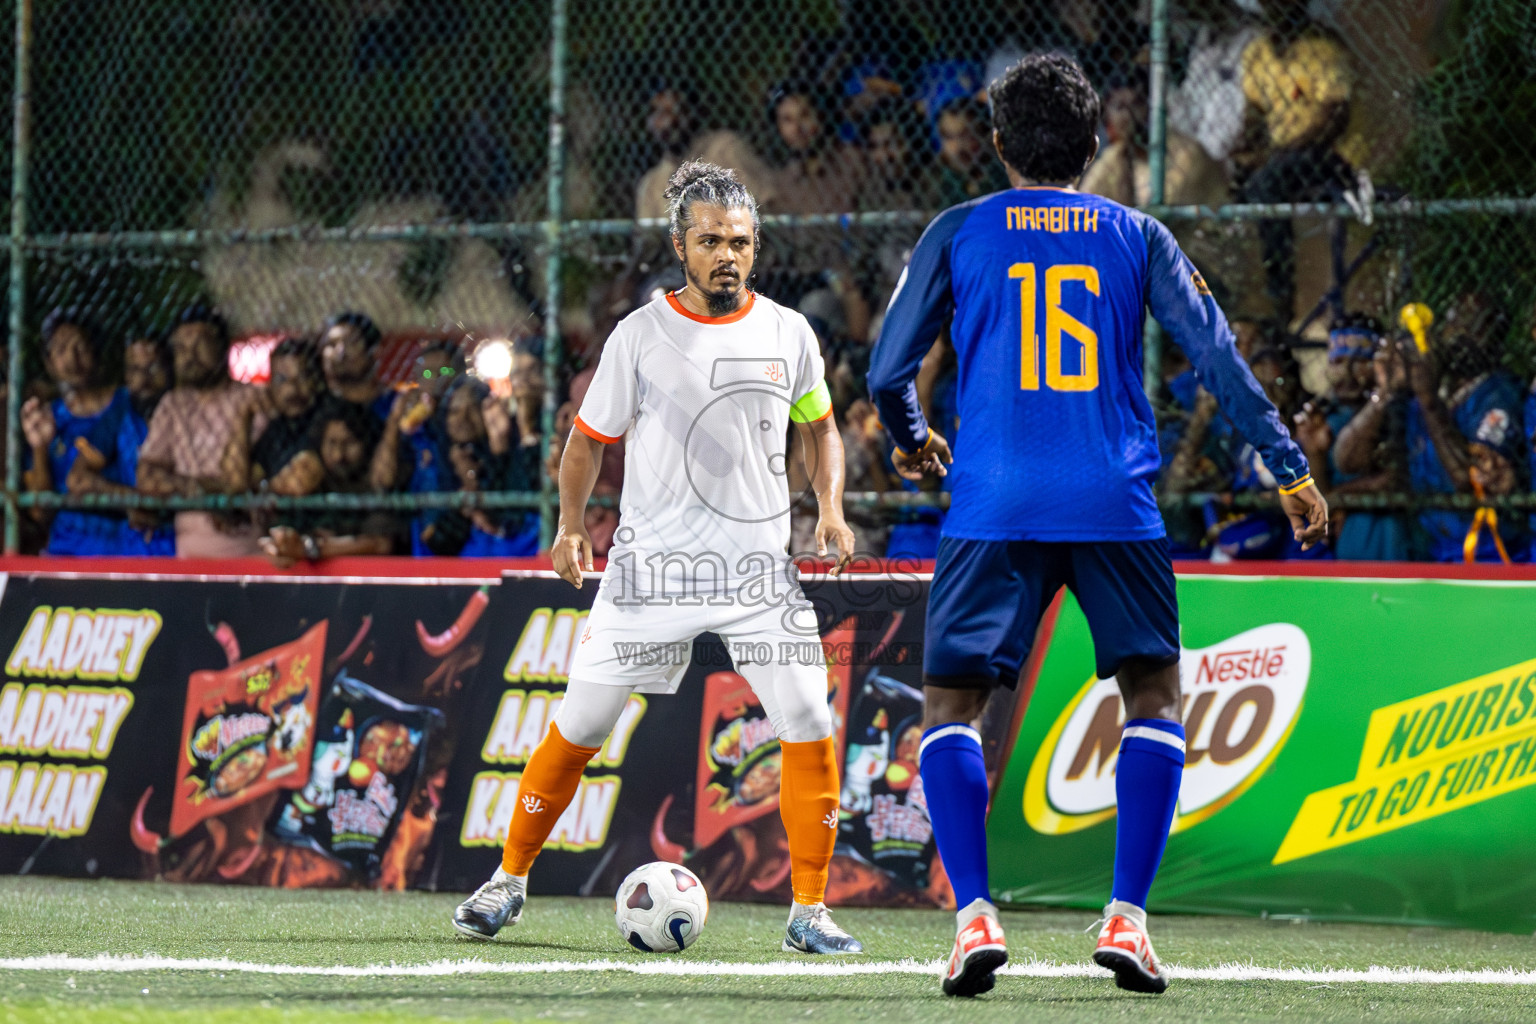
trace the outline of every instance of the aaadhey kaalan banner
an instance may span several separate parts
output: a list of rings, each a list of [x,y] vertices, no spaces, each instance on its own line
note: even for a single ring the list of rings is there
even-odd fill
[[[539,574],[476,581],[78,578],[40,574],[0,578],[0,646],[7,672],[0,688],[0,871],[271,885],[471,889],[495,870],[523,767],[555,717],[593,592]],[[765,714],[719,639],[706,635],[692,648],[691,665],[677,696],[634,696],[551,836],[532,885],[545,893],[608,893],[633,866],[658,858],[689,862],[720,899],[787,900],[789,861],[778,810],[779,748]],[[828,690],[845,780],[832,894],[839,902],[930,904],[948,899],[915,763],[922,713],[920,677],[926,582],[914,573],[811,584],[828,671]],[[804,652],[752,651],[752,657],[804,657]]]
[[[1529,933],[1536,925],[1536,873],[1529,858],[1536,787],[1536,583],[1194,576],[1179,580],[1186,765],[1172,836],[1151,899],[1153,911],[1267,913],[1273,916],[1449,924]],[[1067,595],[989,823],[994,883],[1003,902],[1097,907],[1109,898],[1114,844],[1114,774],[1122,713],[1114,682],[1092,679],[1092,642],[1080,610]]]
[[[360,884],[399,889],[416,882],[434,829],[436,802],[453,755],[453,736],[485,643],[485,626],[473,629],[489,588],[468,583],[413,585],[408,581],[368,584],[156,578],[77,578],[41,575],[0,577],[0,646],[6,658],[0,697],[0,872],[302,886]]]

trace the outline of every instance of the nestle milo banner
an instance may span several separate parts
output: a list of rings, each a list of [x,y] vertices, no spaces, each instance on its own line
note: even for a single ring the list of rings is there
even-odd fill
[[[1174,829],[1151,899],[1153,911],[1228,912],[1457,925],[1527,932],[1536,927],[1536,873],[1530,852],[1536,807],[1536,583],[1207,576],[1180,578],[1186,765]],[[1008,770],[993,802],[990,831],[994,883],[1003,902],[1096,907],[1107,901],[1112,880],[1116,754],[1123,714],[1114,682],[1092,679],[1092,642],[1082,612],[1066,595]]]

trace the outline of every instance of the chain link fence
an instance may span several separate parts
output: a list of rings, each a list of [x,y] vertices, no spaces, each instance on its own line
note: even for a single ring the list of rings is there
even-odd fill
[[[723,9],[689,0],[493,3],[480,0],[121,0],[16,0],[6,71],[15,77],[7,450],[7,551],[256,553],[288,561],[340,553],[529,554],[550,537],[559,449],[607,334],[620,317],[683,280],[665,235],[662,185],[680,161],[697,155],[735,168],[759,198],[765,220],[755,289],[806,314],[821,338],[849,460],[850,519],[872,554],[931,552],[946,494],[903,491],[862,383],[884,308],[912,245],[935,210],[1008,186],[991,144],[985,85],[1020,56],[1051,49],[1077,57],[1105,100],[1100,151],[1079,187],[1164,216],[1216,292],[1258,377],[1296,428],[1344,515],[1338,555],[1448,557],[1493,507],[1502,515],[1471,542],[1485,556],[1528,552],[1536,356],[1536,79],[1536,12],[1521,0],[1047,0],[1043,2],[816,0]],[[1151,335],[1147,370],[1166,460],[1160,490],[1177,548],[1201,556],[1286,555],[1261,466],[1224,425],[1179,355]],[[954,430],[953,354],[940,337],[919,381],[931,420]],[[613,528],[621,467],[606,465],[588,523],[600,547]],[[813,503],[797,513],[797,539],[810,526]]]

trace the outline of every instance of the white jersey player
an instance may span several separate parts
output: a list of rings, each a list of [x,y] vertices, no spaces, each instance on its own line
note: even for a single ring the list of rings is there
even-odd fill
[[[803,596],[789,555],[790,515],[785,439],[794,423],[821,512],[815,535],[819,556],[837,548],[836,576],[852,557],[853,536],[842,516],[843,450],[833,417],[817,338],[802,315],[747,290],[759,240],[756,203],[730,170],[694,161],[678,169],[668,186],[672,241],[688,283],[627,316],[610,335],[562,457],[560,526],[551,552],[557,573],[579,588],[592,564],[592,546],[582,521],[608,443],[627,441],[620,527],[571,667],[568,689],[554,722],[523,774],[500,870],[455,912],[454,925],[467,936],[489,938],[522,914],[528,870],[577,788],[583,769],[614,727],[632,692],[674,693],[688,666],[694,637],[717,632],[762,704],[781,743],[780,808],[790,843],[792,908],[782,948],[807,953],[861,953],[862,945],[832,921],[823,901],[837,828],[839,785],[824,663],[814,611]]]

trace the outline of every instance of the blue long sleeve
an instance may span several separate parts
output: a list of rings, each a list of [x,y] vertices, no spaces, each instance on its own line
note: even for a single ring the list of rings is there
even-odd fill
[[[871,396],[895,444],[911,452],[930,436],[913,384],[924,356],[944,330],[955,347],[957,418],[966,428],[947,478],[953,498],[943,528],[945,537],[1052,542],[1140,541],[1166,533],[1153,490],[1161,463],[1154,412],[1143,387],[1143,330],[1149,308],[1195,365],[1198,374],[1283,486],[1306,479],[1307,462],[1235,349],[1231,332],[1196,271],[1164,228],[1144,215],[1100,197],[1052,187],[1019,186],[945,211],[924,232],[890,303],[868,376]]]
[[[1241,437],[1254,446],[1281,487],[1291,487],[1309,476],[1308,462],[1236,348],[1233,333],[1199,273],[1164,225],[1148,217],[1144,221],[1148,252],[1146,293],[1149,311],[1193,364],[1201,384],[1212,394]]]
[[[928,429],[916,392],[915,379],[922,360],[948,322],[954,307],[951,285],[951,242],[973,207],[968,204],[942,212],[923,233],[894,292],[873,351],[867,380],[870,394],[883,423],[898,447],[911,452],[927,441]]]

